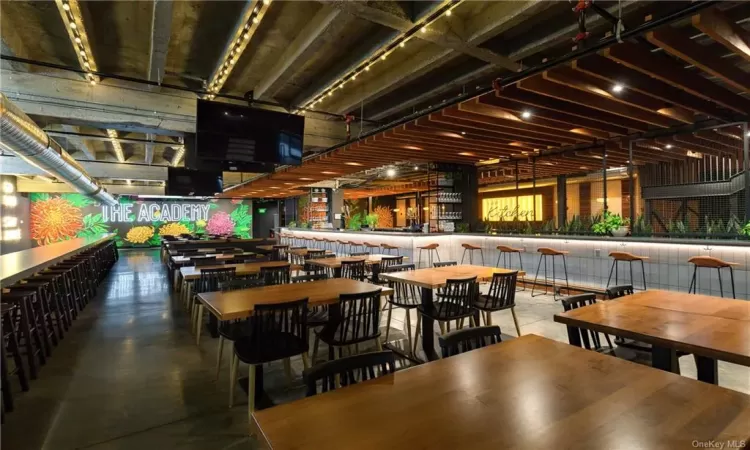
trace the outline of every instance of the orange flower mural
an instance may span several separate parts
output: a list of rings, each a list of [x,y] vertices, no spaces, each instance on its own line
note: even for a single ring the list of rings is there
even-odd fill
[[[83,227],[83,223],[81,209],[74,206],[68,201],[59,197],[54,197],[42,201],[32,202],[30,214],[31,235],[32,239],[36,240],[38,245],[45,245],[59,241],[76,237],[76,235]]]
[[[379,217],[376,226],[380,228],[393,228],[393,214],[390,208],[383,206],[378,206],[373,209],[373,214],[375,214]]]

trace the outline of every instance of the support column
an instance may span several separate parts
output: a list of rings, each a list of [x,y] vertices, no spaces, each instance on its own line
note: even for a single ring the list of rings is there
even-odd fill
[[[749,162],[750,154],[749,143],[750,137],[748,137],[748,124],[747,122],[742,125],[743,147],[743,163],[745,191],[745,221],[747,221],[750,216],[750,166]]]
[[[602,217],[608,211],[607,196],[607,158],[606,145],[603,148],[602,170],[603,176],[603,212]]]
[[[535,156],[532,160],[532,194],[533,216],[533,221],[536,221],[536,184],[536,160]]]
[[[557,176],[557,214],[558,218],[557,223],[558,228],[563,227],[567,221],[567,186],[566,181],[567,177],[565,175]]]
[[[633,141],[628,141],[629,154],[628,165],[629,185],[630,207],[630,212],[631,228],[635,223],[636,218],[635,215],[635,192],[634,175],[633,152]]]

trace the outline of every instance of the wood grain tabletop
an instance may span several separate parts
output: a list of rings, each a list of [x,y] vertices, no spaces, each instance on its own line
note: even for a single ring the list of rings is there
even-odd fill
[[[744,440],[750,439],[750,396],[744,394],[533,335],[526,336],[401,371],[352,386],[259,411],[253,412],[253,428],[266,448],[281,449],[460,449],[551,449],[574,448],[597,449],[690,449],[694,442]]]
[[[555,315],[553,320],[566,325],[608,333],[686,352],[739,364],[750,366],[750,302],[746,301],[660,290],[651,290],[603,302]]]
[[[314,259],[306,261],[307,264],[316,265],[332,269],[341,267],[341,263],[344,261],[360,261],[364,260],[366,264],[379,264],[384,257],[393,257],[396,255],[378,254],[372,254],[368,255],[334,258],[326,258]],[[403,257],[404,262],[408,260],[408,257]]]
[[[408,271],[393,273],[386,273],[380,274],[380,278],[387,280],[397,281],[430,289],[435,289],[444,286],[447,279],[459,279],[477,276],[477,280],[484,280],[491,279],[494,273],[509,273],[515,271],[507,269],[473,265],[459,265],[453,266],[419,269],[412,271]],[[526,275],[524,271],[518,271],[518,277]]]
[[[217,260],[225,260],[232,259],[238,257],[249,257],[257,254],[253,252],[243,252],[241,253],[226,254],[220,253],[208,253],[195,256],[172,256],[171,258],[173,263],[177,264],[188,263],[194,258],[207,257],[216,257]]]
[[[200,278],[200,271],[203,269],[213,269],[235,267],[237,275],[247,275],[256,274],[260,272],[261,267],[278,267],[290,264],[285,261],[263,261],[265,262],[238,264],[226,264],[196,267],[194,266],[189,266],[180,268],[180,273],[184,280],[190,280]],[[297,265],[291,265],[291,270],[301,270],[303,266]]]
[[[310,306],[330,304],[337,302],[342,294],[371,292],[380,289],[383,296],[392,294],[392,289],[364,282],[343,278],[333,278],[331,279],[300,283],[267,286],[226,292],[212,292],[198,294],[199,300],[203,303],[207,310],[221,320],[230,320],[248,317],[256,304],[264,304],[286,302],[307,298]]]

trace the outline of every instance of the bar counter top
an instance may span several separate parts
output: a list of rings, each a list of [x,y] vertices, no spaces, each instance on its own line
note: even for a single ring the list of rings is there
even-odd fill
[[[0,286],[7,286],[73,255],[114,237],[114,234],[110,233],[91,237],[72,239],[52,244],[36,247],[26,250],[10,253],[0,256]]]

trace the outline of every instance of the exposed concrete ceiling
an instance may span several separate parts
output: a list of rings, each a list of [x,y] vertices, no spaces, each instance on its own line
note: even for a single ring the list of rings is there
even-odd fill
[[[403,116],[426,105],[435,104],[488,80],[570,50],[577,20],[568,1],[334,1],[271,1],[220,92],[240,97],[253,90],[257,99],[274,102],[290,111],[298,109],[388,46],[414,31],[404,47],[398,48],[331,97],[315,108],[338,116],[307,113],[305,147],[307,152],[332,146],[346,141],[346,126],[341,116],[348,113],[383,122]],[[248,8],[261,7],[260,1],[137,1],[80,1],[77,6],[101,77],[98,84],[92,87],[82,74],[42,66],[3,61],[0,90],[48,130],[67,134],[54,137],[79,160],[114,161],[113,145],[105,138],[107,129],[118,130],[126,161],[166,166],[174,157],[179,137],[194,130],[196,93],[149,86],[115,78],[124,76],[195,89],[204,89],[238,30],[237,21]],[[2,1],[2,54],[82,69],[58,5],[52,1]],[[644,13],[661,6],[651,2],[598,2],[616,15],[618,6],[639,24]],[[612,27],[591,12],[590,29],[600,35]],[[431,21],[423,32],[418,31],[426,19]],[[144,141],[171,142],[175,145],[149,143]],[[451,14],[440,13],[452,5]],[[356,136],[360,124],[352,125]]]

